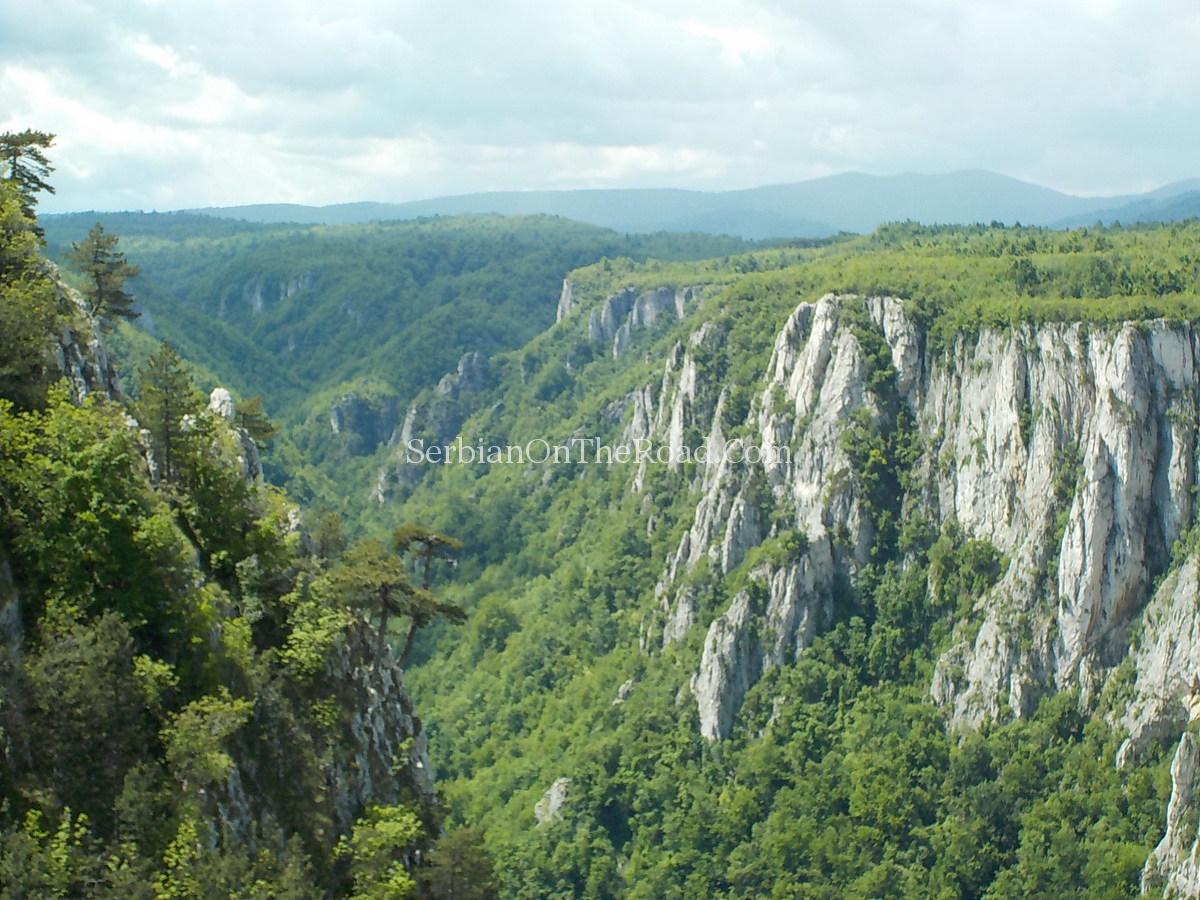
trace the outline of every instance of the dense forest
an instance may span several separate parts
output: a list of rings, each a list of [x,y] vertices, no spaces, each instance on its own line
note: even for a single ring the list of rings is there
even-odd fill
[[[130,380],[136,401],[120,392],[103,341],[118,321],[138,316],[123,302],[125,281],[134,274],[115,238],[95,229],[72,246],[77,292],[44,257],[30,192],[11,179],[0,181],[0,777],[0,897],[403,897],[418,889],[430,896],[486,896],[493,891],[492,867],[475,831],[447,828],[433,788],[425,734],[404,690],[397,661],[383,639],[391,629],[400,637],[439,616],[461,617],[458,607],[436,600],[419,554],[446,541],[423,529],[401,529],[391,541],[346,544],[334,519],[310,520],[281,491],[263,482],[257,443],[274,428],[256,405],[236,404],[224,390],[205,398],[174,348],[158,344]]]
[[[387,438],[418,391],[434,385],[469,350],[488,356],[517,348],[553,322],[555,302],[565,273],[604,257],[692,259],[748,249],[747,241],[707,235],[625,235],[552,217],[437,219],[340,227],[265,226],[184,214],[128,214],[50,216],[44,225],[49,254],[60,260],[97,220],[121,237],[123,248],[142,270],[132,284],[138,295],[142,330],[178,347],[204,385],[220,383],[245,397],[262,395],[266,409],[286,426],[268,465],[271,476],[307,505],[335,508],[348,516],[344,480],[367,482],[372,464],[366,460]],[[136,368],[154,347],[127,328],[113,337],[126,366]],[[358,432],[330,433],[331,408],[341,399],[360,422]]]
[[[1193,732],[1185,702],[1190,650],[1155,651],[1194,616],[1196,404],[1192,323],[1200,317],[1200,223],[1071,229],[893,224],[867,235],[761,245],[700,235],[626,236],[557,219],[480,217],[304,228],[137,215],[47,219],[43,237],[18,186],[5,183],[1,221],[0,582],[4,645],[0,665],[0,882],[9,896],[898,897],[1124,897],[1165,887],[1151,859],[1181,787],[1171,748]],[[662,460],[626,465],[404,465],[402,435],[491,446],[572,440],[788,447],[788,467]],[[1078,651],[1066,638],[1093,596],[1108,604],[1084,625]],[[120,273],[116,293],[97,295],[96,258]],[[1038,517],[1023,519],[1024,484],[1042,484]],[[107,347],[126,377],[119,392],[99,352]],[[1174,838],[1193,846],[1194,809]]]
[[[914,465],[923,437],[901,417],[886,429],[870,419],[853,423],[837,439],[877,528],[866,562],[851,569],[828,627],[790,664],[774,667],[749,689],[729,738],[715,744],[702,736],[691,691],[708,629],[743,589],[764,606],[768,573],[803,556],[805,543],[779,494],[760,484],[769,537],[725,574],[710,554],[686,577],[696,598],[695,622],[680,639],[663,647],[646,633],[660,610],[656,590],[709,474],[694,466],[650,465],[641,492],[623,467],[576,466],[531,474],[515,466],[437,467],[400,506],[468,540],[452,594],[471,612],[464,640],[429,649],[410,682],[429,719],[443,790],[456,817],[484,827],[511,896],[942,896],[1128,896],[1137,893],[1143,862],[1161,835],[1170,784],[1162,745],[1122,770],[1112,762],[1123,736],[1112,722],[1124,699],[1121,677],[1083,705],[1076,690],[1050,691],[1024,718],[1006,714],[964,734],[928,695],[935,664],[954,639],[1010,565],[1000,549],[949,522],[937,523],[916,502],[931,475]],[[504,445],[546,435],[597,434],[619,444],[630,425],[628,397],[665,379],[663,363],[711,322],[721,340],[695,348],[697,397],[726,390],[718,415],[729,439],[752,433],[764,405],[773,339],[795,306],[827,293],[900,296],[928,335],[927,354],[945,361],[981,332],[1076,321],[1102,335],[1122,322],[1200,314],[1200,225],[1118,230],[936,228],[903,224],[824,247],[773,249],[693,264],[604,262],[572,274],[580,321],[561,323],[507,359],[513,373],[461,431]],[[622,288],[704,285],[708,297],[684,322],[646,335],[638,349],[615,361],[586,337],[587,311]],[[890,350],[863,307],[839,312],[876,369],[880,406],[900,406]],[[537,823],[535,805],[557,778],[571,779],[558,820]],[[1060,504],[1070,504],[1075,478],[1063,474]],[[396,512],[385,505],[370,521]]]

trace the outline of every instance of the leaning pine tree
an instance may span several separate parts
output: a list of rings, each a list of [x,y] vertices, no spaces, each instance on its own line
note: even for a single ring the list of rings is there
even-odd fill
[[[124,290],[126,281],[140,273],[139,267],[128,263],[124,254],[117,249],[118,237],[105,231],[101,223],[95,223],[83,241],[73,244],[67,256],[86,281],[83,292],[89,303],[91,313],[107,328],[111,328],[114,318],[134,319],[140,314],[133,309],[134,298]]]
[[[53,144],[55,136],[49,133],[28,129],[20,132],[5,132],[0,135],[0,163],[3,167],[1,178],[16,188],[21,198],[21,210],[27,218],[33,220],[38,193],[54,193],[55,189],[47,180],[54,168],[45,153]],[[42,235],[41,228],[34,222],[33,229],[38,236]]]

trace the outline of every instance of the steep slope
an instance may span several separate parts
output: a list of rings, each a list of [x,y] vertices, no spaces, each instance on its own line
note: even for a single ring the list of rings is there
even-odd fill
[[[348,511],[370,492],[375,457],[399,431],[405,409],[422,389],[433,386],[468,351],[488,356],[520,346],[551,323],[563,272],[608,257],[694,258],[745,250],[743,241],[694,235],[623,236],[595,227],[543,217],[508,220],[478,218],[372,226],[267,229],[250,225],[234,231],[205,227],[189,232],[197,217],[119,214],[101,219],[114,229],[129,228],[121,245],[144,273],[133,285],[142,315],[135,325],[173,344],[242,397],[262,393],[266,409],[285,426],[268,473],[304,502]],[[45,225],[52,251],[60,252],[91,224],[83,217],[58,217]]]
[[[362,391],[317,395],[320,423],[340,440],[381,444],[356,474],[374,501],[355,512],[357,526],[383,535],[407,519],[464,539],[454,579],[437,588],[471,613],[461,634],[436,624],[420,632],[406,680],[420,709],[453,821],[481,824],[510,896],[920,895],[934,882],[961,896],[1130,893],[1140,885],[1190,885],[1192,771],[1181,743],[1172,777],[1170,755],[1186,722],[1196,654],[1194,510],[1200,235],[1189,225],[1101,230],[887,227],[867,237],[766,249],[694,262],[606,259],[557,279],[534,337],[518,349],[486,355],[459,344],[414,396]],[[335,369],[373,365],[359,335],[330,350]]]
[[[18,208],[9,185],[0,183],[0,245],[6,249],[0,293],[4,321],[25,336],[44,363],[5,380],[0,395],[0,742],[0,883],[6,896],[175,897],[258,895],[293,898],[364,893],[383,878],[397,891],[412,885],[414,862],[439,838],[440,818],[424,731],[406,692],[400,666],[379,640],[376,626],[338,590],[338,566],[315,546],[298,510],[281,492],[264,486],[256,443],[235,421],[233,400],[223,388],[204,398],[159,350],[160,405],[144,391],[141,403],[130,407],[121,394],[101,328],[84,301],[39,254],[31,220],[6,214]],[[9,333],[3,365],[11,376]]]
[[[495,360],[495,378],[440,429],[411,432],[429,442],[481,448],[467,464],[406,460],[406,485],[373,514],[382,520],[418,509],[469,542],[455,596],[474,612],[465,640],[448,656],[420,660],[411,680],[425,710],[453,810],[486,826],[512,892],[744,895],[804,887],[816,894],[874,896],[885,883],[911,894],[932,876],[964,893],[1132,890],[1164,828],[1166,754],[1187,720],[1187,685],[1196,670],[1192,494],[1196,485],[1197,232],[1193,227],[1062,234],[1032,230],[897,228],[855,245],[759,253],[725,262],[580,270],[564,286],[556,325],[519,352]],[[591,446],[591,461],[479,463],[488,447],[534,447]],[[1071,829],[1080,847],[1039,869],[1036,847],[1053,828]],[[756,870],[750,861],[763,845],[776,849]],[[625,461],[595,462],[601,445]]]

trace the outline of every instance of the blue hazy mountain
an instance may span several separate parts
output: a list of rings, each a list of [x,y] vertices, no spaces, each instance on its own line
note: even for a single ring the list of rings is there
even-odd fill
[[[363,202],[331,205],[263,204],[188,210],[192,213],[262,223],[341,224],[463,214],[550,214],[628,232],[689,231],[733,234],[749,238],[825,236],[840,231],[866,232],[887,221],[912,220],[929,223],[999,222],[1046,225],[1085,224],[1115,216],[1114,211],[1136,206],[1141,220],[1194,216],[1195,199],[1175,200],[1200,188],[1200,180],[1177,182],[1146,194],[1109,197],[1079,197],[989,171],[970,170],[946,174],[904,174],[888,176],[848,173],[798,182],[719,192],[667,189],[614,189],[488,192],[449,196],[399,203]]]
[[[1073,227],[1090,225],[1098,222],[1107,225],[1116,223],[1131,224],[1150,222],[1169,222],[1200,217],[1200,179],[1177,184],[1193,188],[1180,193],[1162,194],[1155,192],[1146,196],[1114,207],[1091,211],[1061,220],[1054,225],[1062,227]]]

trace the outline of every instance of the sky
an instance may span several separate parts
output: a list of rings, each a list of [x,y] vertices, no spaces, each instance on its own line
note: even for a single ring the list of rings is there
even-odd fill
[[[1074,193],[1096,195],[1139,191],[1200,174],[1200,0],[723,0],[406,2],[369,0],[197,2],[190,0],[0,0],[0,131],[32,127],[53,132],[56,196],[42,199],[41,210],[165,209],[261,202],[399,201],[484,190],[601,187],[677,187],[715,190],[801,180],[848,170],[882,174],[986,168]]]

